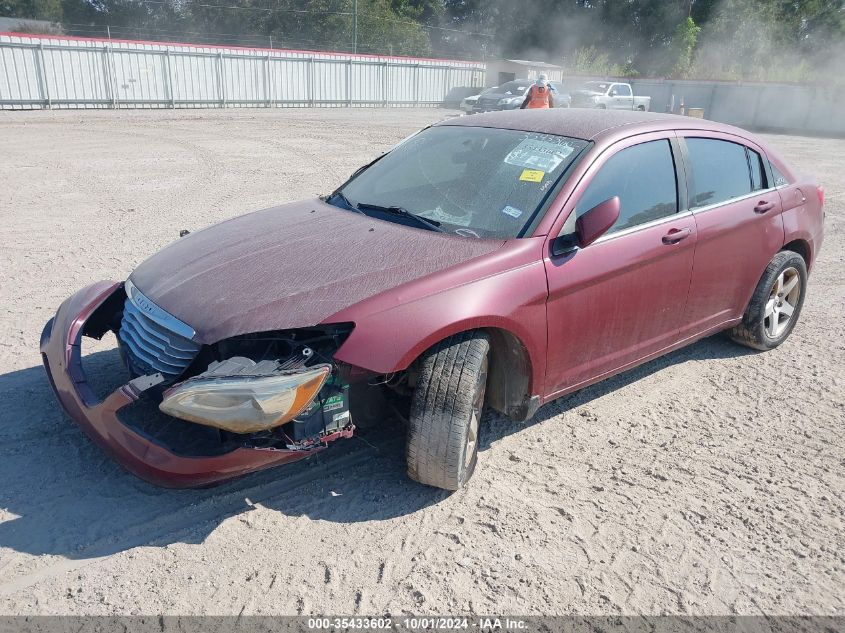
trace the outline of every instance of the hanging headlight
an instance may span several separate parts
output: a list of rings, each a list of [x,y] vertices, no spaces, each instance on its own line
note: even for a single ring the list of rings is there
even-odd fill
[[[265,430],[285,424],[301,413],[311,402],[323,386],[331,371],[330,365],[318,365],[301,371],[262,376],[208,376],[200,375],[178,384],[166,391],[159,407],[162,412],[181,419],[241,434]]]

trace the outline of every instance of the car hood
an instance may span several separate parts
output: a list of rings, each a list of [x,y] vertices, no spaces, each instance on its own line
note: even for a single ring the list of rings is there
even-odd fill
[[[134,270],[129,278],[148,299],[195,329],[197,342],[210,343],[239,334],[311,326],[329,319],[333,314],[358,302],[402,284],[445,269],[501,248],[502,240],[481,240],[434,232],[370,218],[314,199],[293,203],[244,215],[187,235],[150,257]]]

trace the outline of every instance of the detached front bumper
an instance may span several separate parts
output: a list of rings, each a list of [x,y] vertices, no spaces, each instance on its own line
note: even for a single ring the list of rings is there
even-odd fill
[[[88,383],[81,362],[81,339],[86,321],[113,293],[121,290],[122,283],[103,281],[84,288],[69,298],[60,306],[55,317],[46,324],[41,336],[40,349],[47,374],[60,403],[69,416],[99,445],[128,470],[140,478],[157,485],[174,488],[185,488],[206,486],[266,468],[303,459],[324,448],[321,444],[309,450],[289,450],[270,448],[237,448],[227,453],[204,457],[179,455],[130,428],[118,419],[117,411],[137,401],[150,382],[145,377],[137,378],[120,387],[101,401]],[[326,437],[325,442],[337,437]],[[346,433],[340,431],[337,438]]]

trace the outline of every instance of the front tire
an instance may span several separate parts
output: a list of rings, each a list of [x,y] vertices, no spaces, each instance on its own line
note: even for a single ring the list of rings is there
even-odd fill
[[[437,344],[422,357],[418,381],[412,398],[406,451],[408,476],[421,483],[448,490],[458,490],[469,480],[474,471],[477,460],[480,421],[485,395],[490,343],[486,334],[479,332],[466,332],[449,338]]]
[[[741,323],[730,330],[729,334],[733,340],[743,345],[762,351],[773,349],[783,343],[791,333],[798,319],[804,301],[808,276],[805,261],[799,254],[791,251],[780,251],[769,263],[755,290]]]

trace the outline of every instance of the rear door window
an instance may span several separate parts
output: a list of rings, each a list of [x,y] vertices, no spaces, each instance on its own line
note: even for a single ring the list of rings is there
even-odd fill
[[[716,139],[700,138],[686,138],[691,175],[689,208],[693,209],[720,203],[735,198],[750,194],[752,190],[751,176],[745,146],[735,143]]]
[[[751,171],[752,190],[756,191],[768,188],[766,175],[761,155],[755,151],[749,148],[746,148],[749,166]]]
[[[678,211],[677,188],[674,162],[669,140],[659,140],[647,142],[621,150],[607,161],[593,178],[576,206],[576,217],[609,198],[619,196],[621,205],[620,217],[607,233],[618,231],[674,214]]]

